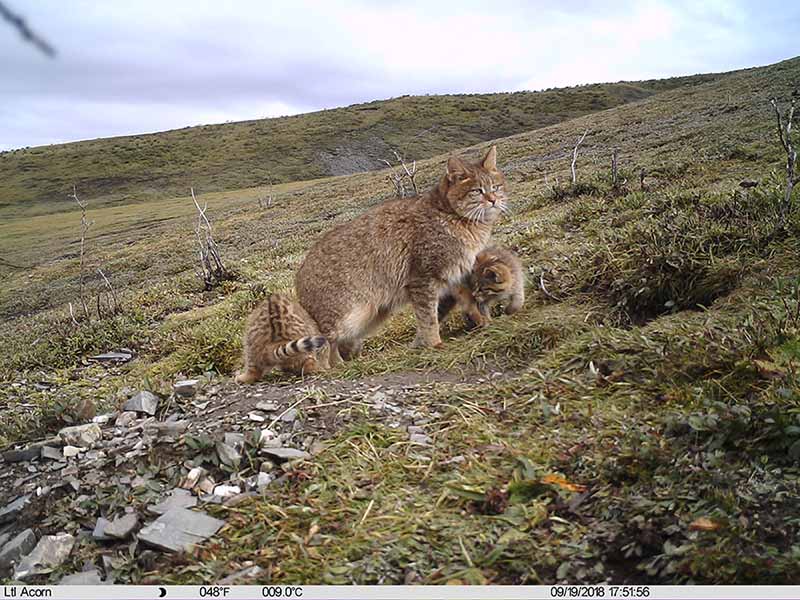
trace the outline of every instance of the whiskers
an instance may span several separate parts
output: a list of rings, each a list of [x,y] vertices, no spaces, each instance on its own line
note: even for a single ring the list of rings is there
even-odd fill
[[[486,211],[486,207],[479,204],[474,206],[467,211],[464,216],[470,223],[476,223],[483,222],[485,215]]]

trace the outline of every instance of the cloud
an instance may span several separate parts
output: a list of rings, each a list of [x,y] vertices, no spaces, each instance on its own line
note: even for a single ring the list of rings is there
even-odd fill
[[[117,3],[38,1],[25,4],[16,0],[14,8],[59,51],[56,61],[45,58],[6,27],[0,30],[0,149],[176,128],[191,125],[289,114],[406,94],[507,91],[725,70],[774,62],[792,55],[791,15],[800,16],[800,8],[767,1],[756,6],[743,2],[565,2],[554,8],[549,3],[425,2],[412,0],[375,3],[363,1],[270,3],[193,1]]]

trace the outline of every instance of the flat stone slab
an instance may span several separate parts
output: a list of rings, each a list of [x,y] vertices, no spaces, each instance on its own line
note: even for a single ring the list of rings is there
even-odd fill
[[[265,455],[284,461],[302,459],[307,459],[311,456],[309,453],[294,448],[282,447],[276,448],[264,448],[260,451]]]
[[[31,553],[23,557],[14,571],[14,578],[23,580],[37,574],[48,573],[62,564],[68,557],[75,543],[75,539],[71,534],[63,534],[43,536]]]
[[[92,535],[92,539],[102,541],[112,539],[105,534],[105,529],[111,522],[103,517],[99,517],[97,521],[94,529]]]
[[[65,576],[59,581],[59,585],[105,585],[105,582],[101,581],[100,575],[96,569],[91,571],[81,572]]]
[[[87,448],[92,446],[102,438],[102,431],[99,425],[95,423],[88,423],[88,424],[66,427],[60,430],[58,435],[65,445]]]
[[[117,519],[105,526],[104,534],[111,537],[119,539],[124,539],[128,537],[138,525],[138,516],[134,513],[130,513]]]
[[[197,502],[197,498],[188,490],[178,488],[173,490],[168,498],[158,504],[148,506],[148,511],[152,513],[162,515],[171,510],[178,508],[190,508],[196,506]]]
[[[138,413],[145,413],[151,416],[155,416],[159,401],[155,395],[148,391],[140,391],[127,401],[123,406],[123,411],[134,411]]]
[[[0,510],[0,524],[10,521],[16,518],[19,513],[30,501],[32,495],[25,495],[19,497],[9,504]]]
[[[109,352],[89,357],[89,360],[100,362],[126,362],[132,360],[132,354],[125,352]]]
[[[242,458],[241,454],[233,447],[227,444],[218,441],[215,448],[220,459],[224,464],[234,468],[238,467]]]
[[[29,447],[17,450],[10,450],[3,452],[2,456],[5,462],[10,462],[8,463],[17,462],[30,461],[40,456],[41,448],[33,446],[35,447]]]
[[[6,542],[0,550],[0,570],[6,570],[14,564],[18,562],[21,556],[29,554],[33,550],[36,545],[37,539],[32,529],[26,529],[9,541]]]
[[[61,449],[55,447],[49,446],[45,446],[41,448],[41,455],[42,457],[50,460],[61,461],[63,457]]]
[[[183,508],[173,508],[138,532],[138,539],[144,543],[169,552],[189,551],[195,545],[213,535],[224,525],[224,521],[211,517],[207,514]]]
[[[185,380],[179,381],[173,385],[173,389],[176,395],[186,397],[191,397],[196,394],[199,382],[199,379],[189,379]]]

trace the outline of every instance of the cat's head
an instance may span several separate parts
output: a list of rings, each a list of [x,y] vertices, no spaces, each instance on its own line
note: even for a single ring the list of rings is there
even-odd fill
[[[461,217],[471,222],[492,224],[503,213],[508,211],[507,197],[505,190],[505,179],[496,166],[496,146],[492,146],[482,161],[470,165],[455,157],[448,159],[446,175],[443,181],[443,192],[451,210]]]
[[[486,264],[476,264],[473,282],[473,294],[476,300],[479,304],[483,304],[496,298],[507,294],[513,286],[513,274],[508,265],[500,262],[491,262]]]

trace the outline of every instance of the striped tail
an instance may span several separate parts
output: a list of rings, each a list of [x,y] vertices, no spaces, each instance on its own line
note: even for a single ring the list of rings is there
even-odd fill
[[[280,361],[301,353],[310,353],[326,345],[328,340],[322,336],[310,336],[300,338],[287,343],[280,346],[274,350],[275,358]]]

